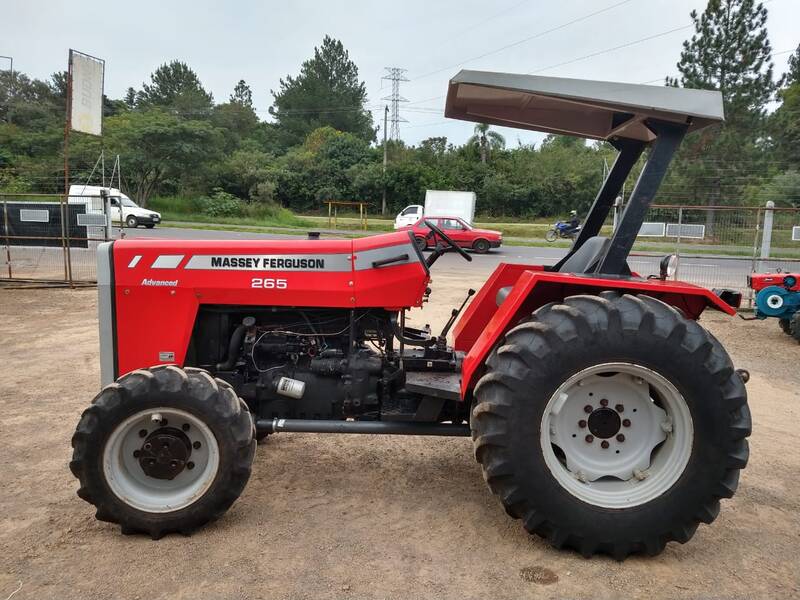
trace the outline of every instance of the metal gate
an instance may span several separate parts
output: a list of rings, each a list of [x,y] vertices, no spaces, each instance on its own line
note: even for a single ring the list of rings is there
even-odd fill
[[[108,217],[108,197],[87,195],[81,196],[68,196],[49,194],[0,194],[0,242],[2,249],[0,260],[0,280],[12,280],[22,282],[66,283],[70,285],[96,282],[96,261],[95,256],[97,245],[111,238],[110,221]]]

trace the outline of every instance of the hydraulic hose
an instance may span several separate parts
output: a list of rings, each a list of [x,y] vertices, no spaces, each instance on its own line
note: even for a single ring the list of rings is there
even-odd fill
[[[243,323],[237,326],[232,335],[229,344],[227,358],[224,362],[219,363],[215,366],[218,371],[224,371],[233,369],[236,363],[239,358],[242,345],[247,327]]]

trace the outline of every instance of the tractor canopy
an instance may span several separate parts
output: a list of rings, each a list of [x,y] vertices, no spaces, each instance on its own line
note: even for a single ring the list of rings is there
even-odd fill
[[[504,73],[462,70],[450,80],[444,116],[456,119],[593,139],[609,140],[616,138],[653,142],[658,135],[644,124],[652,120],[688,125],[687,131],[693,131],[724,119],[722,95],[717,91]]]
[[[601,187],[568,254],[550,270],[620,276],[630,276],[627,258],[674,155],[686,133],[724,120],[722,96],[716,91],[502,73],[463,70],[450,80],[444,116],[456,119],[607,141],[620,152]],[[599,235],[627,176],[647,148],[647,161],[626,204],[622,217],[610,238]]]

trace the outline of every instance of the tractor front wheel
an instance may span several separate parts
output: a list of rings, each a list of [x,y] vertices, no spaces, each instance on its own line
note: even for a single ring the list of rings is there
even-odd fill
[[[530,318],[509,331],[487,361],[487,370],[475,388],[471,422],[476,455],[489,485],[511,516],[522,519],[526,529],[548,539],[553,546],[574,548],[586,556],[604,552],[620,560],[633,553],[659,554],[669,541],[688,542],[700,522],[710,523],[718,516],[720,498],[730,498],[737,488],[740,470],[746,466],[751,425],[744,384],[721,345],[710,333],[666,304],[649,297],[602,292],[600,296],[574,296],[538,309]]]
[[[79,496],[96,507],[96,519],[119,524],[124,534],[145,533],[156,539],[170,532],[188,533],[222,515],[239,496],[250,476],[255,447],[253,420],[246,406],[226,382],[213,378],[204,370],[163,366],[131,372],[102,390],[82,416],[72,439],[73,455],[70,467],[80,483]]]

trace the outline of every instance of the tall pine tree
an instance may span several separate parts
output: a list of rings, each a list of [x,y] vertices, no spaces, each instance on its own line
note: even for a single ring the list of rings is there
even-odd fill
[[[300,73],[297,77],[288,76],[280,81],[280,90],[272,92],[274,99],[270,112],[277,121],[278,129],[290,145],[301,143],[310,132],[320,127],[329,126],[340,131],[351,133],[367,141],[374,141],[375,135],[371,113],[365,108],[367,96],[364,82],[359,81],[358,69],[339,40],[326,36],[320,47],[314,48],[314,56],[302,64]]]
[[[771,49],[766,30],[767,11],[763,4],[754,0],[710,0],[702,15],[693,10],[690,15],[694,23],[695,32],[691,39],[685,41],[678,66],[680,78],[667,80],[668,85],[722,91],[725,110],[726,123],[688,136],[667,187],[667,193],[673,192],[673,199],[709,205],[739,202],[742,183],[741,168],[753,169],[758,147],[765,138],[766,105],[773,97],[776,90],[771,59]],[[713,213],[709,212],[707,224],[710,234],[713,227]]]
[[[238,104],[243,107],[249,108],[253,109],[252,93],[251,89],[245,80],[240,80],[235,87],[233,92],[230,97],[230,102]]]

